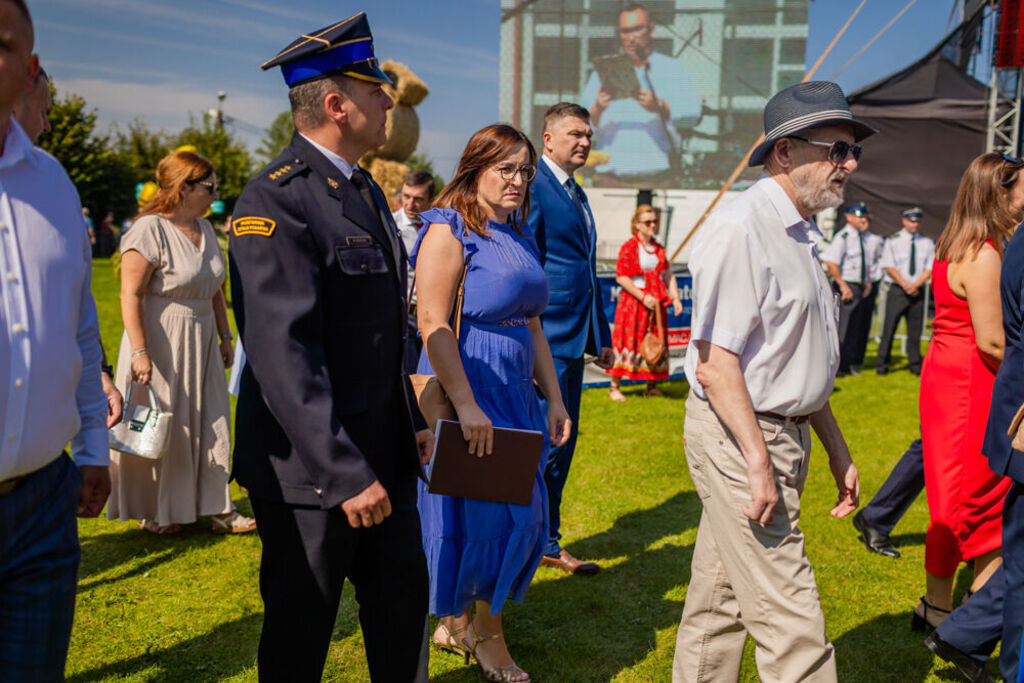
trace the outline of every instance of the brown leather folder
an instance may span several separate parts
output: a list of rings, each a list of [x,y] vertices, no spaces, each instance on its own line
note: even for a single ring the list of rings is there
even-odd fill
[[[544,440],[543,432],[494,427],[492,455],[481,457],[470,454],[459,423],[448,420],[438,420],[435,432],[435,450],[430,464],[428,489],[430,493],[494,502],[526,505],[530,502]]]

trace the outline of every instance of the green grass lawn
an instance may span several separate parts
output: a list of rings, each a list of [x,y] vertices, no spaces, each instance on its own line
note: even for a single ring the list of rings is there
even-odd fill
[[[605,569],[596,577],[572,577],[541,568],[523,605],[510,604],[505,611],[508,642],[519,664],[541,681],[664,681],[670,678],[676,628],[685,598],[700,506],[688,474],[681,441],[686,382],[666,383],[667,398],[642,398],[637,387],[626,387],[627,403],[612,404],[603,388],[584,392],[580,439],[563,507],[565,546],[577,557],[600,561]],[[257,583],[260,546],[258,536],[223,537],[210,534],[204,522],[175,536],[159,537],[138,530],[134,524],[99,520],[81,520],[83,552],[76,617],[67,669],[69,680],[255,680],[256,649],[263,614]],[[958,681],[952,668],[931,656],[919,635],[909,631],[910,611],[924,591],[923,546],[928,517],[924,497],[919,499],[893,534],[904,558],[895,560],[868,553],[858,541],[850,522],[828,516],[836,494],[821,445],[815,440],[811,470],[803,500],[802,526],[822,598],[829,636],[835,642],[840,681]],[[840,379],[831,401],[861,473],[863,503],[871,497],[918,430],[917,383],[900,359],[888,377],[869,375]],[[352,588],[346,586],[325,671],[325,681],[360,681],[368,679]],[[121,334],[116,283],[106,261],[95,261],[93,286],[108,356],[115,360]],[[431,679],[452,682],[481,680],[479,670],[446,653],[431,653]],[[752,644],[748,641],[741,680],[757,681]],[[957,586],[957,601],[970,582],[964,571]],[[250,507],[236,487],[235,498],[243,512]]]

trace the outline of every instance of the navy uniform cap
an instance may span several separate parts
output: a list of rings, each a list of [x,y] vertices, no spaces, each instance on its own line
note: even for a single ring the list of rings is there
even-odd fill
[[[260,67],[263,71],[280,65],[286,84],[290,87],[331,75],[339,74],[377,83],[392,84],[391,80],[380,68],[373,49],[372,36],[365,13],[361,12],[349,18],[300,37]]]

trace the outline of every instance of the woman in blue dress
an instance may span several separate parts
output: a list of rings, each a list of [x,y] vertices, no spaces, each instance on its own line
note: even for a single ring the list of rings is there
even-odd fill
[[[435,374],[451,399],[471,453],[484,457],[491,452],[493,426],[537,430],[547,434],[529,505],[502,504],[430,494],[422,483],[418,501],[430,577],[430,612],[441,618],[432,640],[441,647],[476,659],[488,680],[523,683],[531,677],[514,663],[503,637],[501,614],[506,599],[521,603],[542,555],[549,529],[543,471],[549,445],[565,443],[571,424],[560,394],[551,354],[538,318],[548,303],[548,286],[533,236],[525,232],[529,184],[536,172],[537,154],[526,136],[509,125],[491,125],[475,133],[466,146],[454,178],[434,203],[436,208],[421,215],[425,224],[411,256],[417,275],[418,325],[425,343],[418,372]],[[454,337],[451,314],[464,265],[466,272],[460,338]],[[537,386],[550,403],[547,415],[542,412]]]

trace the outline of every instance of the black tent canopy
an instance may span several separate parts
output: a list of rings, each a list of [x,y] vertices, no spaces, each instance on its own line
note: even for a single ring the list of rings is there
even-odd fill
[[[963,48],[963,43],[955,39],[969,26],[970,21],[945,39],[928,55],[905,69],[851,94],[848,99],[853,116],[877,129],[879,133],[864,142],[864,151],[859,168],[847,181],[846,200],[864,200],[873,214],[872,231],[887,237],[901,227],[900,214],[907,206],[918,205],[924,209],[921,232],[935,238],[943,231],[962,173],[971,161],[985,150],[987,123],[987,87],[966,73],[960,64],[949,57],[951,47]]]

